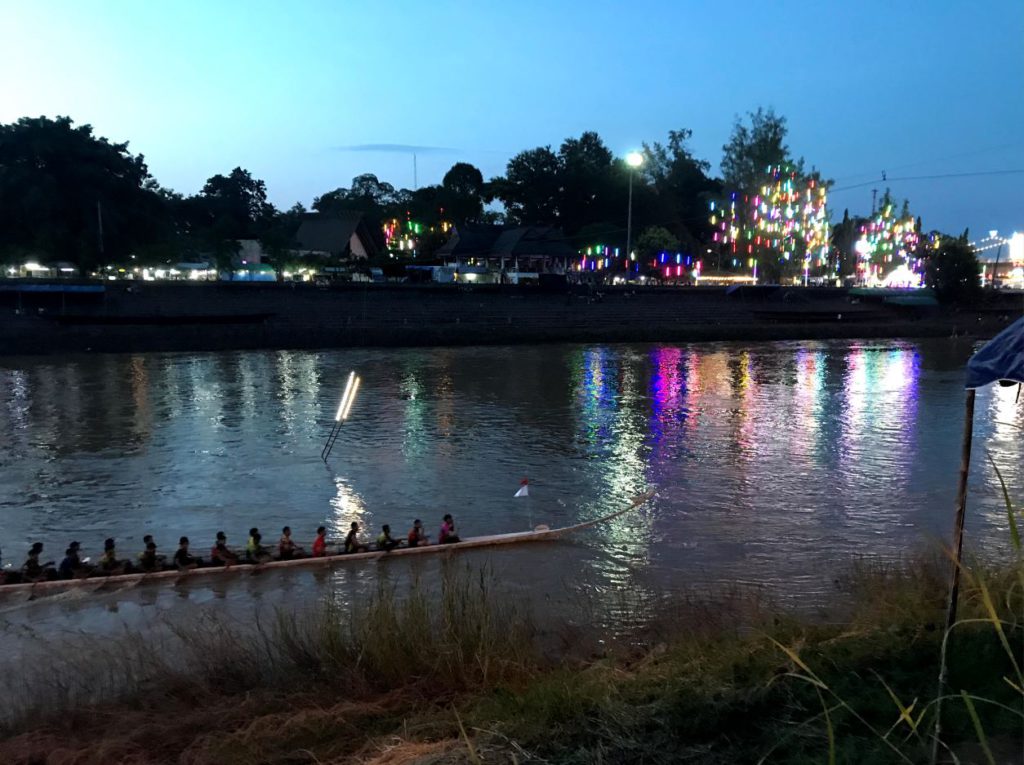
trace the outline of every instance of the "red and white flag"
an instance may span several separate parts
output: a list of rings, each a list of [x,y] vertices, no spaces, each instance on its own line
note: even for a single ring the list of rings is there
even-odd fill
[[[514,495],[514,497],[525,497],[529,496],[528,483],[528,479],[524,478],[521,482],[520,488],[518,490]]]

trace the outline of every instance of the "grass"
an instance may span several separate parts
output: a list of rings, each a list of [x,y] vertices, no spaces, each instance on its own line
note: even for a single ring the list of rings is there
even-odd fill
[[[949,564],[939,556],[921,556],[889,565],[855,560],[839,583],[842,618],[826,624],[793,617],[736,591],[709,603],[693,597],[660,608],[675,615],[616,647],[593,653],[593,643],[561,644],[558,658],[550,656],[525,610],[496,593],[489,573],[449,565],[436,595],[417,583],[401,594],[383,586],[367,606],[353,613],[330,603],[297,619],[283,616],[246,633],[211,620],[178,635],[175,650],[165,653],[110,646],[83,659],[65,656],[50,685],[27,682],[19,698],[36,701],[7,726],[0,751],[2,763],[380,763],[757,763],[927,763],[931,746]],[[1021,752],[1024,579],[1019,553],[1002,566],[965,568],[959,623],[949,635],[949,681],[943,708],[941,761],[1002,762]],[[97,666],[105,672],[106,701],[85,705],[88,691]],[[74,682],[70,670],[88,664],[94,673]]]

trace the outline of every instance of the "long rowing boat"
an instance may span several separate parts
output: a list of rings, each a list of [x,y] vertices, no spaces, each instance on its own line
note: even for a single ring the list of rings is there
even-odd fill
[[[640,507],[654,496],[654,491],[648,491],[633,498],[628,507],[605,516],[570,526],[552,529],[542,525],[527,531],[466,538],[457,543],[428,545],[384,551],[379,550],[356,553],[346,553],[314,558],[309,557],[255,564],[244,563],[225,567],[215,567],[128,574],[0,585],[0,595],[17,592],[34,594],[83,588],[97,589],[109,586],[130,585],[162,581],[177,582],[207,577],[260,572],[267,570],[312,567],[325,567],[362,561],[437,553],[450,553],[467,549],[552,540],[610,521]]]

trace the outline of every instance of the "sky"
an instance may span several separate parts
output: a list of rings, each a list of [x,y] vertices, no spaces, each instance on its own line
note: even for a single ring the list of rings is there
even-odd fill
[[[689,0],[580,1],[358,0],[161,0],[0,0],[0,123],[28,116],[66,115],[143,154],[159,182],[184,194],[196,193],[208,177],[242,166],[266,182],[271,201],[280,207],[311,200],[367,171],[401,188],[414,186],[411,146],[417,146],[418,185],[437,183],[454,161],[471,161],[488,177],[501,173],[513,153],[595,129],[618,155],[684,127],[693,131],[692,150],[717,168],[736,117],[764,105],[788,118],[790,149],[835,182],[829,201],[834,217],[870,212],[872,188],[908,199],[926,228],[971,234],[1024,229],[1024,0],[908,0],[708,2]],[[388,150],[352,150],[384,144]]]

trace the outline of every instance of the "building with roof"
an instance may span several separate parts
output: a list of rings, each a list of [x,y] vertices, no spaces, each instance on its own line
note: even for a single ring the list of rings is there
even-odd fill
[[[457,227],[448,242],[437,250],[436,256],[449,263],[466,263],[474,265],[485,265],[495,271],[504,271],[512,269],[540,273],[565,273],[577,253],[559,228],[552,226],[503,227],[487,225],[466,225]]]
[[[315,213],[304,216],[295,235],[295,241],[297,246],[296,255],[316,255],[340,259],[364,259],[376,257],[384,251],[383,233],[378,226],[372,225],[362,213],[354,212],[348,212],[338,215],[330,215]]]

